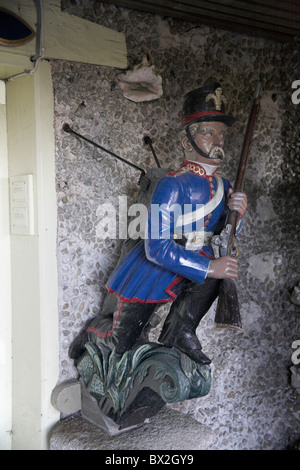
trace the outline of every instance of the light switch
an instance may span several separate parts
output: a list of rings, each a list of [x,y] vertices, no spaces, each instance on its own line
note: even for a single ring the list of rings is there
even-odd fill
[[[15,176],[10,178],[10,208],[11,230],[11,234],[18,235],[34,235],[34,212],[33,189],[33,175],[23,175],[21,176]]]

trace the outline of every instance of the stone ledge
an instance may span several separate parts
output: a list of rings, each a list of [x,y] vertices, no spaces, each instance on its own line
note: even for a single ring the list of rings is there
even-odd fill
[[[153,418],[149,422],[138,428],[115,436],[111,436],[96,426],[84,420],[79,413],[70,416],[58,422],[53,428],[50,439],[50,450],[162,450],[207,450],[211,449],[216,439],[216,435],[206,426],[198,422],[190,416],[170,409],[165,407]]]

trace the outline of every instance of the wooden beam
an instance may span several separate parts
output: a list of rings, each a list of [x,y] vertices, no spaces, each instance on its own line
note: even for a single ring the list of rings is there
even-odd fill
[[[136,9],[138,5],[141,7],[144,5],[153,11],[164,9],[169,9],[169,13],[183,13],[196,15],[196,17],[209,16],[216,19],[216,20],[221,19],[222,21],[233,20],[241,24],[247,24],[260,27],[263,25],[267,29],[271,29],[269,25],[276,26],[279,28],[286,28],[289,30],[293,30],[300,31],[300,16],[286,19],[283,17],[277,17],[272,15],[271,9],[268,10],[268,15],[259,15],[258,12],[249,10],[245,11],[241,8],[233,7],[225,5],[222,1],[206,0],[183,0],[179,1],[167,0],[160,0],[154,1],[148,0],[122,0],[121,4],[132,4]],[[236,5],[241,4],[241,2],[237,2]]]
[[[300,34],[300,27],[296,28],[290,25],[284,25],[265,22],[259,19],[253,18],[246,18],[241,15],[225,13],[211,9],[211,2],[199,0],[193,3],[204,6],[200,8],[186,3],[182,1],[161,0],[154,2],[142,0],[103,0],[107,3],[111,3],[123,7],[158,14],[162,16],[168,16],[198,24],[206,24],[218,28],[251,35],[259,36],[279,41],[289,41],[295,36]],[[210,8],[207,8],[208,4]]]
[[[207,1],[199,0],[182,0],[173,2],[174,8],[177,9],[177,4],[183,6],[188,9],[191,6],[201,9],[211,10],[212,12],[217,11],[230,14],[234,17],[239,17],[257,20],[266,23],[285,25],[287,28],[292,27],[300,30],[300,2],[299,6],[295,7],[295,11],[290,11],[263,6],[263,3],[259,4],[248,1],[247,2],[239,0],[211,0]]]
[[[283,10],[289,12],[299,12],[300,8],[299,1],[297,0],[290,0],[292,1],[286,0],[250,0],[249,2],[250,4],[261,5],[268,7],[269,7],[274,10]],[[246,0],[245,1],[247,4]]]

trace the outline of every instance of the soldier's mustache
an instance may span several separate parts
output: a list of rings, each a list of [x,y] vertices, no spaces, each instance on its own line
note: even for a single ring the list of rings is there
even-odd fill
[[[225,154],[224,150],[220,147],[218,146],[214,146],[209,152],[208,157],[211,159],[218,159],[222,160],[225,158]]]

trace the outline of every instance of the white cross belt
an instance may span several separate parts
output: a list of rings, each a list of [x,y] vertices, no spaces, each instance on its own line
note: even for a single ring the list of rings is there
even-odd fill
[[[176,221],[175,227],[177,228],[186,226],[195,222],[200,219],[203,219],[217,207],[220,203],[223,197],[224,191],[224,186],[222,178],[216,175],[217,186],[216,193],[210,201],[194,211],[190,212],[186,214],[181,214]]]

